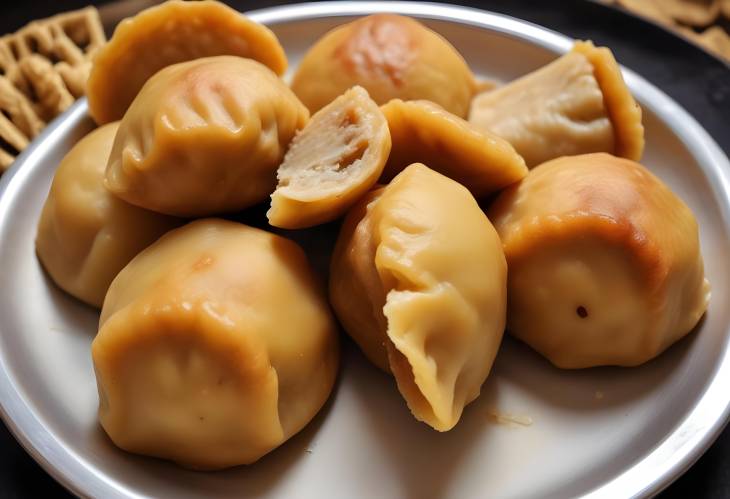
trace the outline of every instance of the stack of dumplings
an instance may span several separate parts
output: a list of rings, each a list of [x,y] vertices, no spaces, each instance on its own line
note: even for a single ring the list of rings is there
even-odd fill
[[[99,422],[113,443],[126,451],[167,459],[192,469],[209,470],[253,463],[299,432],[319,413],[334,388],[339,366],[339,329],[349,335],[372,365],[389,374],[414,418],[443,433],[453,428],[487,380],[506,330],[561,368],[639,365],[652,359],[695,328],[709,304],[709,285],[705,277],[697,223],[690,209],[639,161],[645,144],[640,112],[610,51],[583,41],[550,64],[501,87],[481,92],[470,68],[452,44],[414,19],[385,13],[358,19],[327,32],[307,51],[289,86],[281,77],[288,65],[284,51],[273,32],[216,1],[186,2],[172,0],[123,21],[94,60],[87,88],[90,116],[101,126],[79,141],[59,164],[39,222],[35,250],[49,277],[65,292],[100,310],[99,329],[91,348],[99,396]],[[304,231],[323,224],[331,253],[329,276],[318,275],[304,250],[281,229]],[[263,230],[240,223],[239,218],[271,199]]]

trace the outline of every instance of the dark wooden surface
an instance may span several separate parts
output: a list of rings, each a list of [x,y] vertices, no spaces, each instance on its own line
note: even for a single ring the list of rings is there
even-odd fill
[[[449,3],[461,4],[507,14],[550,28],[575,38],[591,39],[598,44],[611,47],[620,62],[651,81],[678,102],[696,118],[723,148],[726,154],[730,155],[730,70],[726,64],[661,28],[611,8],[585,0],[542,0],[538,1],[494,0],[481,2],[464,0]],[[37,465],[24,451],[5,427],[0,423],[0,498],[70,497],[68,493]],[[693,467],[661,494],[662,499],[696,498],[717,499],[730,497],[730,429],[727,429]],[[12,32],[30,20],[87,5],[89,0],[34,0],[3,5],[0,17],[0,33]],[[249,1],[227,1],[240,10],[292,3],[284,1]]]

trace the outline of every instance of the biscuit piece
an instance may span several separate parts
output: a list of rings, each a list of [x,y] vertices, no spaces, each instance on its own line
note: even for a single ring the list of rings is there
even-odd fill
[[[366,90],[357,86],[349,90],[313,115],[310,121],[295,137],[277,173],[278,181],[277,189],[271,196],[271,208],[267,214],[271,225],[284,228],[303,228],[327,222],[340,217],[375,184],[382,171],[391,149],[391,139],[386,120],[377,104],[370,99]]]
[[[19,65],[22,73],[29,83],[37,99],[36,109],[39,114],[47,123],[62,113],[74,103],[74,98],[66,87],[61,76],[55,70],[48,60],[36,54],[32,54],[21,59]]]
[[[13,41],[14,34],[0,37],[0,75],[11,83],[27,97],[32,95],[28,83],[22,73],[18,64],[17,47]]]
[[[657,2],[657,0],[618,0],[619,5],[633,13],[647,18],[660,24],[667,26],[672,26],[675,24],[673,19]]]
[[[13,162],[19,153],[23,151],[30,141],[45,125],[37,116],[23,94],[13,86],[9,80],[0,75],[0,173],[6,170]]]
[[[86,80],[89,74],[91,60],[99,49],[105,44],[106,40],[97,10],[93,6],[78,10],[61,14],[45,19],[31,22],[12,37],[18,60],[34,55],[44,57],[60,76],[67,91],[76,98],[84,94]],[[47,112],[54,111],[50,108]]]
[[[558,158],[534,168],[523,181],[504,190],[487,212],[502,240],[509,268],[508,283],[509,303],[507,329],[561,368],[583,368],[605,365],[635,366],[652,359],[693,329],[707,308],[709,297],[709,283],[705,280],[696,219],[688,207],[659,179],[638,163],[603,153]]]
[[[222,3],[207,0],[190,2],[178,0],[172,0],[147,9],[133,17],[122,21],[117,27],[111,39],[94,60],[88,82],[89,113],[98,124],[121,119],[139,91],[150,77],[166,66],[204,57],[223,55],[231,55],[253,59],[263,64],[279,75],[283,74],[287,66],[286,56],[275,35],[268,28],[253,21]]]
[[[696,27],[704,27],[710,25],[718,18],[720,11],[720,0],[653,0],[659,8],[669,16],[680,23]]]

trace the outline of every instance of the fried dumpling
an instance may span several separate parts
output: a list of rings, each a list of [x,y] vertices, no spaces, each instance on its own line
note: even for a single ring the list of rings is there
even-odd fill
[[[146,9],[135,16],[124,20],[118,25],[111,39],[95,56],[87,84],[88,105],[91,116],[99,124],[120,120],[146,81],[159,70],[170,65],[203,57],[230,55],[254,59],[268,67],[278,75],[282,75],[287,67],[286,55],[275,35],[266,27],[250,20],[243,15],[220,2],[208,0],[198,1],[169,0],[163,4]]]
[[[379,107],[362,87],[355,86],[313,115],[311,120],[294,139],[277,173],[279,185],[272,195],[271,208],[267,215],[271,225],[284,228],[303,228],[327,222],[340,217],[375,184],[383,169],[391,147],[391,141],[387,123]]]
[[[276,171],[292,138],[307,122],[309,113],[286,85],[270,70],[256,61],[230,56],[218,56],[172,65],[155,74],[143,87],[122,120],[109,160],[106,175],[106,185],[114,194],[131,203],[158,212],[182,216],[201,216],[243,209],[268,198],[276,187]]]
[[[502,192],[488,212],[502,240],[509,267],[509,291],[508,330],[561,368],[581,368],[603,365],[634,366],[650,360],[686,334],[696,325],[708,306],[709,288],[704,273],[696,220],[689,208],[659,179],[638,163],[602,153],[554,159],[533,169],[524,180]]]
[[[459,117],[465,117],[477,85],[473,75],[461,55],[447,40],[414,19],[392,14],[377,14],[362,18],[338,27],[325,34],[306,53],[293,77],[292,88],[312,113],[323,107],[352,86],[360,85],[366,89],[375,102],[382,105],[394,98],[431,100]]]
[[[119,123],[111,123],[89,133],[70,150],[58,166],[39,221],[36,240],[36,248],[39,259],[50,276],[59,287],[75,297],[95,307],[101,307],[105,294],[114,277],[138,253],[168,231],[181,223],[178,219],[144,210],[118,199],[107,191],[103,184],[106,164]]]
[[[344,328],[373,363],[394,375],[399,389],[415,417],[440,431],[450,430],[458,421],[464,406],[476,398],[490,370],[502,338],[505,323],[507,266],[497,233],[466,188],[421,164],[415,164],[408,167],[387,186],[368,194],[346,217],[332,259],[330,281],[330,300]]]
[[[591,42],[577,42],[570,52],[544,67],[497,89],[475,96],[471,106],[469,121],[478,128],[488,130],[510,142],[530,167],[561,156],[598,152],[605,152],[638,161],[643,153],[644,135],[640,109],[623,80],[620,69],[609,48],[595,47]]]
[[[320,285],[300,247],[285,238],[240,224],[216,219],[198,220],[171,232],[137,256],[113,281],[102,308],[99,332],[91,346],[99,394],[99,417],[102,426],[116,445],[128,451],[168,459],[190,468],[217,469],[254,462],[302,429],[319,411],[333,388],[339,359],[337,328]]]
[[[381,181],[388,182],[407,166],[416,162],[426,163],[432,169],[464,185],[478,198],[496,191],[522,179],[528,172],[523,159],[508,142],[489,132],[479,130],[467,122],[429,101],[404,101],[395,99],[381,107],[389,126],[393,144]]]

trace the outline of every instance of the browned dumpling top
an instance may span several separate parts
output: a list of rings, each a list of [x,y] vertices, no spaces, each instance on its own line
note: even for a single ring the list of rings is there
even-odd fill
[[[129,106],[146,81],[159,70],[169,65],[202,57],[229,55],[251,58],[262,63],[279,75],[283,74],[287,67],[286,56],[275,35],[266,27],[254,22],[222,3],[213,0],[193,1],[170,0],[157,6],[149,8],[119,24],[109,42],[99,51],[94,59],[87,87],[90,114],[98,124],[121,119]]]
[[[705,311],[709,298],[709,286],[705,278],[696,219],[690,209],[659,179],[640,164],[603,153],[558,158],[534,168],[523,181],[503,191],[488,212],[502,240],[509,268],[509,297],[508,330],[540,352],[559,367],[578,368],[602,365],[638,365],[656,356],[692,329]]]
[[[194,217],[240,210],[265,200],[276,188],[276,171],[292,138],[308,121],[309,113],[288,87],[270,69],[254,60],[231,56],[217,56],[171,65],[158,72],[148,81],[135,99],[121,122],[109,160],[106,175],[106,185],[114,194],[130,203],[158,212],[187,217]]]
[[[327,33],[314,44],[305,55],[294,76],[292,88],[306,106],[314,112],[354,85],[362,85],[377,104],[384,104],[394,98],[431,100],[458,116],[465,117],[476,85],[473,75],[463,58],[446,39],[412,18],[391,14],[375,14],[340,26]]]

